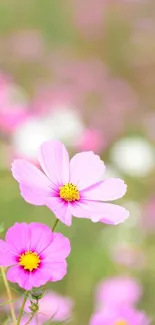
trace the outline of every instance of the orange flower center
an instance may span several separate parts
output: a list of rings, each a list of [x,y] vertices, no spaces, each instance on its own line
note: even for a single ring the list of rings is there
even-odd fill
[[[68,183],[64,185],[59,188],[59,192],[60,198],[61,198],[68,202],[77,201],[81,198],[80,197],[79,191],[75,185],[71,183]]]
[[[39,255],[36,252],[28,251],[20,255],[19,260],[19,264],[26,270],[32,271],[38,268],[40,264],[40,259]]]

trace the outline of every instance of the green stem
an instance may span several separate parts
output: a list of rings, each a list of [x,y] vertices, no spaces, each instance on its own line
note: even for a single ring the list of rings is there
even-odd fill
[[[26,290],[25,295],[20,311],[19,316],[17,322],[17,324],[15,325],[20,325],[20,322],[22,318],[24,310],[25,305],[28,297],[29,291],[27,291]]]
[[[4,267],[1,267],[1,272],[4,283],[8,297],[8,298],[10,302],[9,304],[10,306],[11,315],[13,322],[14,325],[16,324],[16,317],[13,304],[12,301],[11,291],[9,285],[8,281],[7,280],[5,272]]]
[[[56,219],[56,220],[52,228],[52,231],[53,233],[59,221],[59,219]]]

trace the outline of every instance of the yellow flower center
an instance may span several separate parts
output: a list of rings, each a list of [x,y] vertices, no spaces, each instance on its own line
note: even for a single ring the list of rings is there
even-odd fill
[[[76,186],[75,185],[71,183],[68,183],[64,185],[59,188],[60,191],[59,192],[60,198],[64,199],[66,201],[70,202],[74,201],[78,201],[80,199],[80,195],[78,190]]]
[[[26,270],[32,271],[38,268],[40,263],[40,259],[39,255],[35,252],[28,251],[20,255],[19,260],[19,264]]]
[[[124,320],[120,320],[116,321],[115,325],[128,325],[128,323]]]

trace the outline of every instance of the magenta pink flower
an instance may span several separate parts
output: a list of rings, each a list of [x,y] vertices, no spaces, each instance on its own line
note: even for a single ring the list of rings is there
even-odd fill
[[[72,299],[68,297],[64,297],[53,291],[49,291],[48,293],[39,300],[39,313],[38,311],[37,316],[38,321],[42,324],[46,322],[50,319],[55,322],[62,322],[68,320],[72,317],[72,311],[74,303],[73,303]],[[29,305],[31,304],[30,301],[27,301],[26,307],[25,310],[26,312],[30,313]]]
[[[95,222],[99,221],[114,225],[124,221],[129,216],[129,212],[122,207],[114,204],[101,202],[115,200],[123,196],[126,191],[126,186],[121,179],[112,178],[101,181],[100,180],[105,170],[104,164],[97,155],[90,151],[76,154],[69,163],[69,155],[64,145],[58,141],[47,141],[41,145],[38,156],[39,162],[44,172],[44,173],[39,169],[29,162],[25,160],[15,160],[12,165],[12,172],[14,177],[20,184],[21,194],[27,202],[36,205],[46,205],[57,215],[55,216],[68,226],[70,226],[72,222],[72,215],[79,218],[89,218]]]
[[[133,304],[137,302],[140,298],[142,294],[142,289],[139,283],[133,278],[125,276],[119,276],[117,277],[113,277],[109,278],[104,281],[103,281],[97,286],[96,295],[96,305],[97,309],[102,310],[103,310],[104,306],[116,306]]]
[[[102,313],[98,314],[94,314],[91,319],[90,324],[91,325],[149,325],[150,323],[149,319],[146,316],[143,312],[139,311],[136,310],[130,307],[128,307],[124,306],[126,307],[122,307],[115,309],[105,309]]]
[[[6,267],[10,267],[7,273],[7,279],[12,282],[18,283],[19,286],[27,290],[30,290],[34,287],[39,287],[50,281],[54,282],[62,279],[65,275],[67,271],[66,257],[70,254],[70,244],[68,239],[59,233],[52,233],[51,229],[44,224],[36,223],[32,223],[28,224],[24,223],[16,223],[6,232],[6,241],[0,240],[0,265]]]

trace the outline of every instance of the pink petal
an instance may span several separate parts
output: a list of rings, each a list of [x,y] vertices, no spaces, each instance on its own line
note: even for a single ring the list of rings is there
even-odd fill
[[[51,182],[48,179],[38,168],[31,163],[25,160],[19,159],[20,160],[15,160],[12,165],[12,173],[14,177],[20,184],[21,194],[24,198],[27,201],[32,204],[39,205],[44,205],[45,198],[49,196],[53,191]]]
[[[47,247],[49,246],[53,239],[53,235],[51,229],[47,226],[44,224],[32,222],[27,226],[29,226],[31,241],[30,246],[30,250],[35,251],[39,254],[40,253]]]
[[[125,221],[129,216],[129,211],[127,210],[123,207],[118,205],[105,203],[101,203],[103,206],[99,208],[97,213],[94,213],[92,217],[91,216],[91,220],[95,222],[100,220],[103,223],[111,224],[116,225]],[[99,211],[100,210],[102,211]]]
[[[129,217],[129,213],[126,209],[122,207],[117,205],[99,202],[92,201],[86,200],[81,201],[83,202],[78,202],[77,204],[73,204],[69,206],[70,210],[73,215],[74,216],[80,218],[90,218],[93,222],[97,222],[99,221],[110,224],[114,224],[115,225],[124,221]]]
[[[45,263],[51,262],[52,260],[52,264],[54,262],[60,262],[64,260],[70,253],[71,249],[70,245],[70,241],[60,233],[53,233],[53,239],[51,243],[42,253],[43,259]]]
[[[89,219],[91,215],[91,206],[86,204],[84,201],[82,202],[78,202],[71,204],[69,204],[69,208],[70,212],[74,217],[81,218],[87,218]]]
[[[127,187],[123,180],[122,180],[118,178],[111,178],[97,183],[90,187],[86,189],[81,192],[84,199],[95,200],[99,200],[108,201],[115,200],[122,197],[126,193]]]
[[[59,185],[64,184],[69,182],[69,156],[67,151],[65,147],[61,142],[52,140],[54,141],[48,141],[43,143],[40,148],[39,150],[39,154],[38,158],[41,166],[45,173],[47,175],[54,185]]]
[[[20,266],[16,265],[17,266],[12,266],[7,272],[7,279],[12,282],[14,283],[18,283],[18,285],[22,288],[26,290],[30,290],[32,289],[32,285],[31,272],[27,272],[23,270]]]
[[[2,240],[0,240],[0,266],[9,267],[7,266],[15,265],[17,263],[16,260],[16,255],[14,251],[14,248],[9,245]]]
[[[15,223],[14,226],[13,226],[9,228],[6,234],[6,243],[12,246],[17,253],[18,254],[19,254],[24,251],[28,251],[30,248],[30,230],[28,224],[24,223]]]
[[[67,265],[66,261],[62,262],[56,262],[51,264],[52,268],[51,276],[50,281],[54,282],[62,280],[65,275],[66,275],[67,271]]]
[[[90,151],[88,152],[82,152],[77,154],[71,159],[70,166],[70,182],[76,185],[77,185],[78,189],[81,190],[86,188],[92,185],[97,182],[104,173],[105,169],[104,163],[101,161],[99,156],[94,154],[94,153]]]
[[[52,273],[52,263],[50,264],[51,263],[45,264],[43,263],[40,268],[38,268],[34,273],[33,271],[31,277],[32,287],[39,287],[45,284],[49,281],[50,281]]]
[[[68,208],[68,203],[62,200],[58,197],[54,197],[52,198],[46,199],[46,203],[45,203],[50,210],[55,214],[57,219],[61,220],[61,222],[62,222],[68,226],[71,226],[72,222],[72,216]]]

